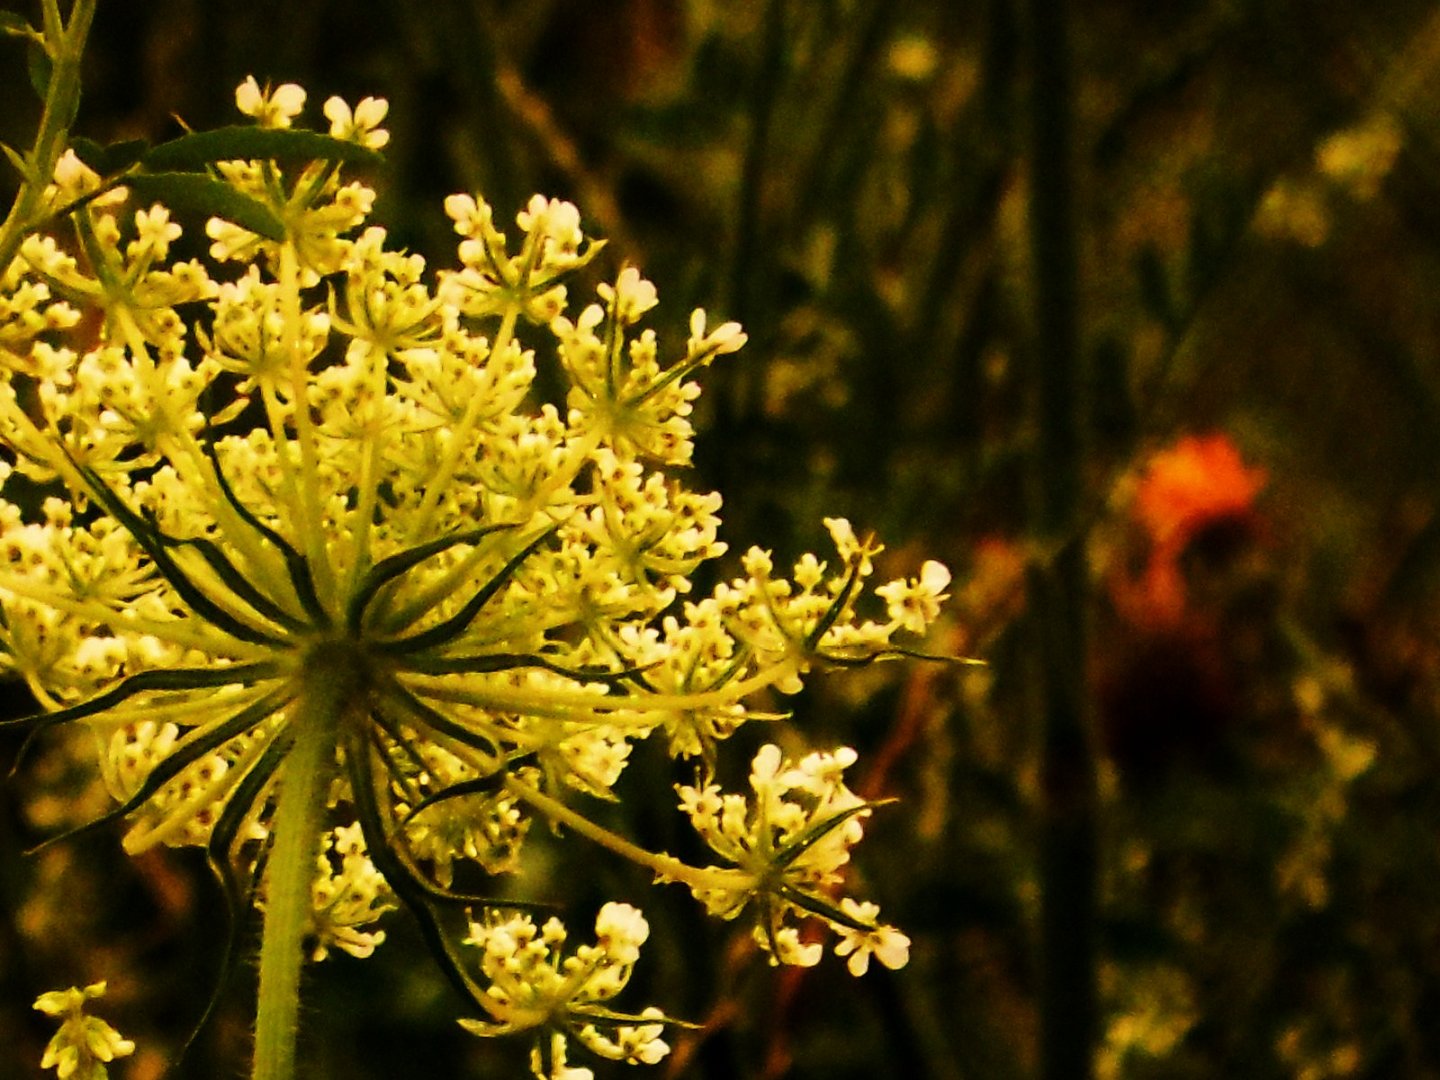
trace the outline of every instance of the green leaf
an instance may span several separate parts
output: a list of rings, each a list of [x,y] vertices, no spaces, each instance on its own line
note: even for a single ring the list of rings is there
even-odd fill
[[[27,48],[27,71],[32,88],[43,103],[46,99],[53,66],[51,59],[39,41],[32,41]]]
[[[156,170],[197,169],[218,161],[283,159],[322,160],[375,165],[384,162],[382,155],[361,145],[313,132],[284,129],[268,129],[250,126],[230,126],[207,131],[189,133],[155,147],[143,156],[145,167]]]
[[[129,168],[140,161],[149,148],[149,141],[142,138],[129,140],[111,144],[105,148],[109,173],[114,174]]]
[[[104,175],[107,171],[105,167],[107,157],[106,148],[94,140],[81,136],[70,139],[70,147],[84,164],[99,174]]]
[[[175,211],[221,217],[271,240],[283,240],[285,232],[283,223],[262,203],[209,176],[190,173],[162,173],[138,173],[124,181],[140,199],[158,201]]]
[[[20,174],[23,179],[30,180],[32,175],[32,169],[30,163],[24,155],[7,144],[0,143],[0,150]]]
[[[147,140],[137,139],[103,146],[94,140],[83,137],[75,137],[70,140],[70,145],[80,159],[89,167],[102,176],[112,176],[132,166],[142,158],[149,145]]]

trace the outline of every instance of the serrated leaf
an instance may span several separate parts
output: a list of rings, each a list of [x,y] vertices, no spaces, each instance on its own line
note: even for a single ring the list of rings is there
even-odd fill
[[[177,173],[142,173],[126,178],[125,183],[140,199],[157,201],[176,211],[221,217],[269,239],[278,241],[284,239],[284,225],[271,210],[262,203],[207,175],[181,172]]]
[[[27,49],[27,72],[31,86],[42,103],[46,100],[53,64],[48,54],[40,43],[32,41]]]
[[[375,165],[384,161],[382,155],[361,145],[314,132],[241,126],[231,126],[206,131],[190,133],[155,147],[146,153],[142,159],[147,169],[176,170],[197,169],[216,162],[232,160],[324,160]]]

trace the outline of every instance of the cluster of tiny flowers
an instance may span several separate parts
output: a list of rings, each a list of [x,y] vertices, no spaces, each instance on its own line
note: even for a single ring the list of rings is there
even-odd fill
[[[426,805],[428,795],[465,789],[456,787],[474,781],[478,775],[459,757],[437,744],[419,744],[414,747],[424,767],[410,777],[410,787],[417,795],[416,808],[402,803],[396,806],[406,825],[406,843],[416,856],[429,862],[437,882],[448,888],[453,882],[454,862],[466,859],[477,864],[489,875],[500,875],[518,870],[521,846],[530,824],[516,797],[505,791],[473,791]],[[538,769],[522,767],[515,769],[516,778],[531,785],[539,779]]]
[[[878,906],[846,897],[834,900],[853,846],[863,837],[862,819],[870,813],[870,806],[846,787],[841,774],[858,759],[852,748],[811,754],[794,763],[784,758],[778,746],[766,745],[755,755],[749,779],[754,798],[724,793],[718,784],[677,787],[681,808],[708,846],[730,865],[709,868],[728,876],[690,887],[711,914],[731,920],[748,908],[756,909],[755,941],[770,954],[772,963],[811,966],[819,962],[823,944],[803,941],[793,918],[819,914],[838,935],[836,954],[849,957],[847,965],[852,975],[864,975],[872,955],[884,966],[896,970],[908,961],[909,939],[897,929],[877,923]]]
[[[639,911],[629,904],[611,902],[601,907],[595,922],[596,944],[579,946],[567,956],[563,950],[568,933],[558,917],[537,926],[529,915],[472,922],[466,943],[481,950],[480,967],[490,984],[479,1000],[490,1019],[459,1021],[466,1029],[480,1035],[542,1032],[532,1054],[532,1072],[543,1080],[590,1080],[591,1070],[568,1066],[566,1030],[597,1057],[634,1064],[655,1064],[670,1051],[662,1038],[665,1016],[658,1008],[648,1007],[634,1016],[617,1013],[605,1005],[627,985],[650,927]]]
[[[321,276],[338,271],[351,244],[340,235],[360,226],[373,208],[375,192],[360,182],[340,183],[338,171],[319,161],[306,167],[290,186],[289,193],[276,208],[287,227],[287,242],[299,257],[303,283],[315,285]],[[259,87],[252,75],[237,89],[236,102],[241,112],[255,119],[261,128],[288,129],[303,109],[308,95],[303,88],[290,82],[273,89]],[[388,133],[379,127],[389,109],[382,99],[366,98],[353,110],[342,100],[333,96],[323,107],[334,137],[375,149],[388,144]],[[205,230],[213,242],[209,251],[214,260],[250,262],[260,255],[275,262],[283,245],[268,241],[231,222],[212,217]],[[269,203],[274,199],[276,173],[270,163],[251,161],[219,162],[218,171],[239,192]]]
[[[722,554],[719,495],[687,488],[697,371],[746,343],[739,325],[692,313],[687,343],[671,357],[641,321],[657,302],[655,287],[628,266],[575,312],[565,280],[596,257],[574,205],[536,195],[515,218],[518,242],[479,197],[455,194],[444,205],[459,237],[457,268],[431,275],[422,256],[389,248],[385,229],[365,224],[375,193],[330,162],[216,161],[213,173],[285,226],[280,240],[217,217],[207,223],[210,263],[169,260],[182,229],[163,205],[139,206],[68,154],[46,199],[74,225],[73,241],[32,234],[0,280],[0,506],[0,669],[25,681],[46,710],[41,729],[79,721],[93,729],[131,851],[162,843],[206,845],[215,864],[252,869],[267,838],[280,775],[313,691],[345,673],[314,900],[313,950],[367,955],[381,939],[377,916],[401,904],[423,919],[438,902],[478,903],[451,888],[463,862],[494,876],[518,870],[532,819],[575,825],[588,799],[612,800],[635,746],[651,737],[700,769],[697,786],[681,788],[683,809],[728,867],[698,869],[617,841],[605,845],[690,888],[718,916],[754,910],[758,939],[777,962],[814,963],[820,946],[802,942],[797,919],[813,915],[834,929],[851,971],[905,962],[907,939],[843,892],[843,866],[870,810],[840,782],[850,750],[785,762],[772,746],[755,759],[752,803],[711,783],[718,746],[751,716],[757,694],[797,692],[810,671],[906,655],[937,617],[950,574],[931,561],[913,578],[870,586],[879,545],[840,519],[827,520],[835,556],[803,555],[788,576],[758,547],[740,557],[741,574],[698,596],[695,574]],[[603,1057],[646,1062],[664,1051],[654,1015],[617,1027],[577,1018],[623,986],[646,925],[632,908],[602,911],[600,945],[557,962],[558,930],[517,917],[473,929],[487,959],[486,1034],[568,1015],[583,1044]],[[304,90],[245,81],[235,96],[241,112],[272,133],[292,128],[305,105]],[[383,100],[325,103],[330,139],[372,150],[385,144]],[[537,1072],[574,1079],[561,1042],[542,1044]],[[547,400],[542,363],[569,384]]]
[[[44,993],[34,1003],[34,1008],[50,1017],[61,1019],[61,1026],[45,1048],[40,1068],[55,1068],[58,1080],[107,1080],[109,1063],[132,1054],[136,1044],[124,1038],[108,1023],[85,1013],[86,1003],[104,997],[107,985],[103,981],[84,987]]]
[[[312,932],[314,939],[312,960],[324,960],[333,947],[357,958],[368,957],[385,938],[385,931],[362,929],[373,925],[383,913],[395,907],[383,877],[375,868],[366,851],[360,825],[354,823],[333,829],[326,837],[318,861],[318,874],[312,886],[313,914]]]

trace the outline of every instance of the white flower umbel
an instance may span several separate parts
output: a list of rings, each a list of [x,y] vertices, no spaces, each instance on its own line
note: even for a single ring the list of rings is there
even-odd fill
[[[539,1036],[532,1057],[532,1072],[542,1080],[557,1076],[590,1076],[589,1070],[569,1068],[566,1063],[567,1037],[573,1037],[599,1057],[634,1064],[655,1064],[670,1051],[661,1037],[668,1020],[658,1008],[648,1007],[636,1016],[615,1012],[606,1004],[625,988],[650,928],[640,912],[631,905],[611,902],[602,907],[595,922],[596,944],[579,946],[567,956],[563,949],[568,934],[562,922],[553,916],[539,926],[527,915],[472,921],[466,943],[481,949],[480,967],[489,984],[479,1000],[488,1020],[460,1019],[460,1024],[472,1033],[484,1036],[533,1032]]]
[[[333,947],[358,958],[368,957],[385,938],[384,930],[366,928],[374,925],[384,912],[394,907],[388,887],[366,853],[361,826],[357,822],[334,829],[323,841],[323,849],[317,861],[318,874],[312,885],[312,931],[314,938],[312,960],[324,960]]]
[[[636,745],[654,735],[670,754],[698,759],[708,778],[719,745],[744,722],[759,691],[796,692],[809,671],[904,655],[933,620],[949,574],[928,562],[917,579],[867,591],[878,545],[833,519],[834,564],[807,554],[787,579],[758,547],[741,558],[742,574],[697,597],[691,578],[722,553],[718,495],[686,486],[696,372],[745,343],[739,326],[692,314],[688,341],[673,361],[641,320],[657,301],[654,287],[628,266],[574,314],[564,279],[596,256],[572,204],[536,196],[517,217],[518,242],[506,236],[481,198],[456,194],[445,203],[459,237],[459,267],[430,279],[422,257],[390,248],[383,228],[364,227],[374,194],[331,161],[231,160],[216,163],[214,174],[285,227],[279,239],[217,217],[207,223],[212,264],[167,261],[182,227],[162,204],[127,206],[110,190],[73,208],[74,244],[34,234],[0,275],[0,470],[50,494],[37,514],[0,489],[0,666],[26,681],[47,710],[35,731],[78,722],[93,728],[131,851],[162,843],[205,845],[237,898],[249,867],[266,866],[256,1077],[291,1076],[299,966],[306,950],[366,953],[379,938],[370,925],[392,898],[415,915],[452,981],[484,997],[446,946],[438,906],[490,902],[453,889],[457,863],[503,874],[521,865],[528,822],[537,814],[694,890],[722,916],[755,902],[761,941],[777,959],[809,960],[789,918],[816,913],[847,936],[852,968],[901,958],[897,934],[828,899],[868,810],[838,780],[849,750],[784,765],[772,748],[757,758],[753,809],[702,782],[685,807],[730,868],[694,869],[598,827],[585,813],[586,799],[611,799]],[[245,82],[236,102],[273,139],[298,121],[304,91]],[[384,102],[325,105],[335,138],[378,147]],[[650,1023],[580,1038],[599,1054],[643,1061],[656,1044]],[[535,383],[542,364],[569,383],[562,402],[546,401]],[[96,312],[92,337],[65,337],[81,308]],[[65,182],[99,191],[78,166]],[[861,616],[864,605],[889,610],[887,622]]]
[[[822,945],[803,941],[792,919],[816,916],[841,936],[835,953],[849,957],[848,968],[853,975],[863,975],[873,954],[885,967],[898,968],[907,963],[909,939],[897,929],[877,923],[878,906],[846,898],[835,900],[852,847],[863,837],[862,822],[872,807],[844,786],[842,772],[857,760],[850,747],[830,753],[813,753],[792,764],[776,745],[766,745],[755,755],[750,776],[753,798],[723,793],[717,784],[677,787],[681,807],[707,845],[728,862],[729,868],[712,867],[715,879],[690,885],[693,893],[712,914],[731,920],[749,908],[755,921],[754,940],[769,953],[772,963],[809,967],[819,962]]]
[[[61,1026],[46,1047],[40,1065],[42,1069],[55,1068],[57,1080],[107,1080],[109,1074],[106,1066],[117,1059],[131,1055],[135,1048],[134,1042],[124,1038],[104,1020],[85,1014],[86,1003],[104,997],[107,984],[103,981],[84,987],[44,993],[33,1003],[35,1009],[61,1021]]]

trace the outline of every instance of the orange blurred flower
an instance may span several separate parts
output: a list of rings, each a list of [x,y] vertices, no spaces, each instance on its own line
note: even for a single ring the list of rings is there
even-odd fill
[[[1105,583],[1118,625],[1097,657],[1098,721],[1107,754],[1130,782],[1143,785],[1165,775],[1169,764],[1184,763],[1204,770],[1223,769],[1236,722],[1248,707],[1243,672],[1236,662],[1228,627],[1236,612],[1231,609],[1248,557],[1265,534],[1255,501],[1268,480],[1264,468],[1248,466],[1228,434],[1188,435],[1142,459],[1129,509],[1124,551],[1112,564]]]
[[[1147,565],[1140,579],[1123,583],[1115,598],[1123,614],[1138,624],[1154,627],[1174,626],[1184,615],[1186,595],[1181,559],[1195,537],[1216,526],[1231,523],[1248,524],[1254,510],[1254,502],[1268,479],[1264,468],[1247,466],[1229,435],[1220,433],[1184,436],[1171,447],[1156,452],[1147,463],[1137,486],[1132,513],[1149,543]]]
[[[1218,520],[1248,515],[1260,490],[1267,482],[1264,468],[1248,468],[1230,437],[1222,432],[1201,436],[1184,436],[1171,448],[1157,452],[1149,461],[1136,493],[1135,515],[1157,549],[1183,550],[1196,533]]]

